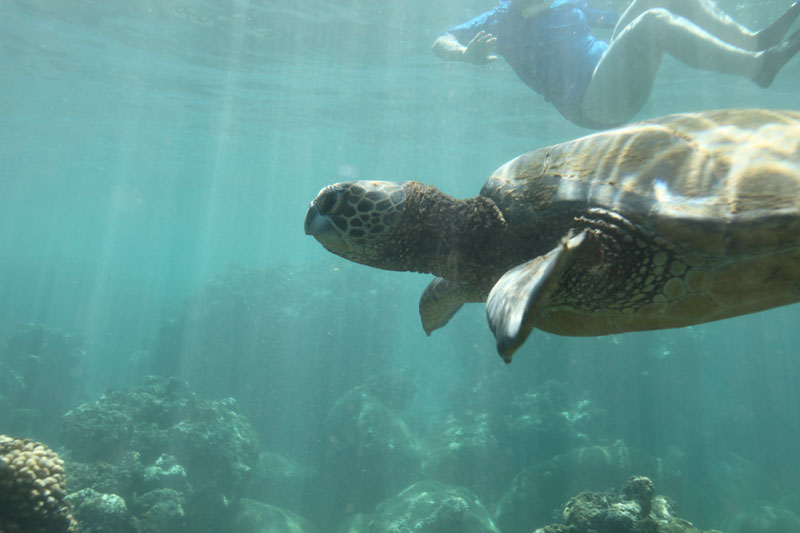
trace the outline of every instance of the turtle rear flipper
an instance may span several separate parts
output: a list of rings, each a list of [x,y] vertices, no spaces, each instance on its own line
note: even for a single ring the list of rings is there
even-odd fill
[[[575,236],[566,239],[550,252],[515,267],[504,274],[493,287],[487,299],[487,318],[496,338],[498,352],[507,363],[511,361],[513,354],[528,337],[535,324],[539,311],[548,304],[549,296],[557,286],[562,275],[573,263],[575,252],[587,239],[585,231]]]
[[[468,286],[437,277],[428,284],[420,298],[419,311],[424,331],[429,337],[434,330],[444,327],[465,302],[482,301],[482,299],[470,298]]]

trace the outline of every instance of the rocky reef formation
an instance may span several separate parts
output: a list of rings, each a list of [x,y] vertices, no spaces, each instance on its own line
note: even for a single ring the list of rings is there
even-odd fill
[[[322,495],[313,488],[319,485],[319,473],[317,469],[300,463],[284,456],[272,452],[262,451],[252,471],[248,488],[246,492],[248,498],[263,502],[305,515],[312,516],[318,509],[315,499]],[[309,494],[314,494],[314,499],[309,498]]]
[[[474,494],[464,488],[447,486],[435,481],[426,481],[416,483],[378,505],[375,514],[355,516],[339,529],[339,533],[386,532],[442,533],[458,532],[463,533],[500,533],[490,515]]]
[[[17,532],[34,533],[71,533],[76,531],[76,525],[66,499],[66,480],[64,474],[63,462],[56,453],[43,444],[29,439],[17,439],[0,434],[0,532],[11,533]]]
[[[582,492],[569,500],[563,510],[563,524],[552,524],[536,529],[533,533],[703,533],[688,522],[676,516],[673,502],[663,496],[656,495],[654,485],[649,478],[642,476],[633,476],[627,480],[621,491],[611,490],[604,492]],[[706,533],[720,533],[709,529]]]
[[[751,461],[735,453],[722,449],[704,459],[701,468],[695,463],[677,458],[680,462],[679,467],[683,474],[680,479],[680,483],[671,483],[668,489],[671,496],[681,503],[681,510],[687,516],[700,517],[708,524],[721,525],[726,532],[733,512],[746,509],[754,502],[771,502],[776,508],[782,492],[776,482],[775,478],[766,474],[764,470]],[[769,530],[752,529],[750,533],[765,533]],[[665,487],[653,476],[654,481],[661,487]]]
[[[800,514],[789,508],[791,502],[772,503],[761,501],[754,501],[747,505],[725,520],[723,527],[725,533],[792,533],[800,531]]]
[[[486,501],[495,501],[501,497],[517,473],[533,464],[547,460],[562,451],[600,440],[606,415],[588,400],[573,400],[568,397],[564,385],[550,381],[537,390],[515,391],[506,374],[494,373],[463,393],[447,415],[427,432],[425,440],[429,452],[426,456],[424,471],[426,477],[467,487]],[[493,401],[487,404],[485,400],[488,394],[493,394]]]
[[[643,472],[659,482],[659,486],[676,487],[681,474],[674,466],[641,450],[630,448],[620,441],[608,446],[595,445],[572,449],[521,471],[516,475],[497,505],[496,518],[503,530],[512,531],[549,521],[568,498],[579,491],[601,490],[611,484],[621,484],[629,477],[637,472]]]
[[[108,532],[121,533],[141,533],[137,522],[129,510],[124,499],[115,494],[100,493],[90,488],[86,488],[70,494],[67,498],[80,525],[79,529],[80,533],[104,533]]]
[[[185,531],[187,527],[195,531],[223,531],[235,515],[237,499],[246,494],[251,470],[259,454],[258,438],[246,419],[237,412],[236,402],[232,399],[208,401],[189,391],[186,383],[176,379],[150,377],[142,386],[108,393],[95,402],[81,405],[63,416],[62,441],[68,450],[67,468],[74,488],[80,491],[75,498],[76,509],[92,516],[123,523],[127,511],[144,531]]]
[[[613,492],[635,473],[643,475],[681,505],[680,514],[701,528],[720,527],[728,533],[785,533],[799,529],[800,499],[780,500],[797,489],[792,473],[798,461],[786,460],[786,473],[776,477],[770,446],[754,452],[755,441],[734,447],[727,438],[740,415],[749,423],[770,406],[737,401],[713,407],[729,414],[723,421],[692,416],[698,399],[729,397],[710,390],[695,371],[701,357],[680,357],[682,343],[638,346],[625,338],[598,340],[572,350],[552,336],[539,336],[537,350],[510,370],[494,358],[463,361],[463,352],[484,349],[449,329],[434,338],[435,345],[454,343],[436,359],[400,350],[407,344],[397,342],[394,285],[366,285],[354,268],[311,273],[302,266],[295,270],[232,268],[187,299],[174,319],[165,321],[152,350],[131,361],[143,379],[137,387],[113,391],[82,405],[82,350],[79,338],[38,326],[23,326],[0,355],[0,423],[4,432],[26,427],[51,432],[63,451],[72,492],[65,497],[82,533],[176,533],[186,531],[294,532],[339,531],[350,533],[483,531],[564,533],[687,533],[696,529],[676,517],[672,501],[654,494],[644,477]],[[381,314],[374,313],[371,299],[381,299]],[[790,449],[789,439],[776,446]]]
[[[420,444],[403,420],[376,397],[362,388],[357,388],[343,396],[333,405],[324,424],[324,431],[328,445],[325,449],[320,484],[320,500],[326,508],[323,513],[333,519],[341,519],[347,513],[368,511],[385,498],[395,494],[417,480],[422,462],[422,450]]]
[[[232,522],[231,531],[238,533],[318,533],[318,529],[306,519],[282,508],[249,499],[242,499],[239,503],[237,515]]]

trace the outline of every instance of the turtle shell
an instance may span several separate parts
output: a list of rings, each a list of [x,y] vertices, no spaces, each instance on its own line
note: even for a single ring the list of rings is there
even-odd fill
[[[700,252],[732,257],[757,254],[783,245],[796,246],[800,234],[800,112],[753,109],[737,109],[675,115],[589,136],[525,154],[512,160],[495,171],[480,193],[494,200],[507,219],[522,225],[533,223],[571,205],[605,208]]]
[[[582,295],[578,294],[570,301],[545,308],[535,322],[538,328],[567,335],[595,335],[626,331],[683,326],[760,310],[800,300],[800,112],[751,109],[734,109],[675,115],[603,132],[524,154],[499,168],[487,181],[480,194],[493,200],[510,225],[526,235],[557,233],[544,249],[563,237],[571,218],[594,209],[619,215],[648,235],[649,243],[631,242],[622,246],[652,246],[638,277],[627,283],[633,288],[619,295],[617,304],[604,307],[580,305]]]

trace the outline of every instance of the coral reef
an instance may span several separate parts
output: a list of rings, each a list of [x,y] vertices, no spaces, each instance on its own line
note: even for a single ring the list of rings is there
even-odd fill
[[[121,498],[144,531],[177,531],[188,526],[195,531],[223,531],[235,512],[236,500],[247,492],[251,470],[257,459],[259,447],[257,436],[245,418],[239,414],[234,399],[208,401],[189,391],[188,386],[180,380],[150,377],[139,387],[110,392],[95,402],[81,405],[63,416],[62,440],[69,452],[67,467],[76,489],[88,488]]]
[[[553,524],[536,529],[533,533],[597,533],[601,532],[616,533],[702,533],[690,523],[676,516],[673,505],[665,496],[656,495],[653,483],[645,476],[632,476],[625,484],[622,491],[611,490],[604,492],[582,492],[568,501],[563,511],[563,524]],[[705,533],[715,533],[713,530]]]
[[[545,526],[540,531],[670,533],[694,531],[677,517],[670,501],[654,494],[653,484],[681,504],[680,515],[700,528],[724,526],[725,532],[769,533],[799,529],[800,499],[779,501],[781,496],[798,490],[790,439],[758,449],[760,440],[729,442],[727,437],[745,432],[739,419],[768,429],[769,394],[710,407],[727,415],[721,420],[693,416],[692,405],[728,397],[699,377],[700,355],[681,356],[681,345],[611,338],[573,347],[542,334],[537,350],[510,370],[494,359],[464,362],[464,351],[481,352],[481,344],[465,343],[451,328],[433,339],[439,359],[406,350],[415,340],[396,342],[397,318],[390,307],[372,314],[371,298],[391,302],[395,285],[367,285],[352,268],[311,273],[302,267],[259,270],[234,267],[188,298],[174,319],[165,321],[153,348],[138,363],[142,372],[156,371],[166,377],[144,378],[140,386],[109,392],[83,406],[81,339],[32,324],[19,329],[0,355],[0,422],[4,429],[30,428],[60,437],[72,492],[66,499],[83,530],[160,533],[231,531],[404,531],[526,531],[564,518],[566,523]],[[620,491],[594,492],[621,485],[633,474],[643,474]],[[796,408],[776,404],[785,423]],[[791,423],[777,435],[791,435]],[[769,458],[774,448],[785,454]]]
[[[66,479],[64,475],[63,461],[44,444],[27,439],[16,439],[0,434],[0,531],[8,533],[18,532],[35,533],[59,533],[76,531],[76,525],[66,499]]]
[[[115,494],[100,493],[90,488],[86,488],[77,492],[71,493],[67,498],[75,513],[76,517],[80,524],[80,533],[103,533],[107,532],[122,533],[139,533],[136,521],[129,511],[124,499]]]

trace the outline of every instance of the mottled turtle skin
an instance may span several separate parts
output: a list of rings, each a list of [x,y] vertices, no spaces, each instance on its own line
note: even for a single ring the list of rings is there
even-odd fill
[[[438,277],[427,288],[419,304],[425,332],[444,326],[463,303],[487,301],[488,319],[498,341],[498,350],[507,362],[534,327],[560,335],[587,336],[687,326],[763,310],[800,301],[800,113],[780,110],[732,109],[673,115],[603,132],[524,154],[495,170],[477,197],[459,201],[418,182],[359,181],[335,184],[322,190],[309,208],[304,228],[330,251],[353,261],[384,269],[432,273]]]

